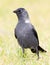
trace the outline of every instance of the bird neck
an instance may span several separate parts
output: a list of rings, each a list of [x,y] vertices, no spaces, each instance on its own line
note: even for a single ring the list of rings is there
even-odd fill
[[[19,22],[26,23],[30,23],[30,21],[29,17],[19,17],[18,20]]]
[[[26,23],[30,23],[30,20],[28,18],[24,19],[26,18],[22,18],[18,19],[19,22]]]

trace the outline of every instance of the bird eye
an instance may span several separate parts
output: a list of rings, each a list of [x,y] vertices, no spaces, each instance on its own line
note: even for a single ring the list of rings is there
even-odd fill
[[[21,11],[22,10],[17,11],[20,13]]]

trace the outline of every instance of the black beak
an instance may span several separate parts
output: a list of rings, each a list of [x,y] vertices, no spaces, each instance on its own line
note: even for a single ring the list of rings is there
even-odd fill
[[[16,11],[13,11],[13,13],[16,13]]]

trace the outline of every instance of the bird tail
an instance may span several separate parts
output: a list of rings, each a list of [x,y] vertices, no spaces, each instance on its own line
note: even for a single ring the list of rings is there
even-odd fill
[[[39,46],[38,45],[38,50],[42,52],[48,52],[42,48]],[[36,50],[32,49],[30,50],[34,53],[36,53]]]
[[[38,45],[38,50],[44,52],[48,52],[42,48],[39,46]]]

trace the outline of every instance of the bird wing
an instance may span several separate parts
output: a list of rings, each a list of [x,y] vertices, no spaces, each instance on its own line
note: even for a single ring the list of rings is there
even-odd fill
[[[16,29],[14,31],[15,38],[17,38]]]
[[[34,35],[39,42],[38,38],[38,35],[34,27],[33,26],[32,24],[32,30]]]

